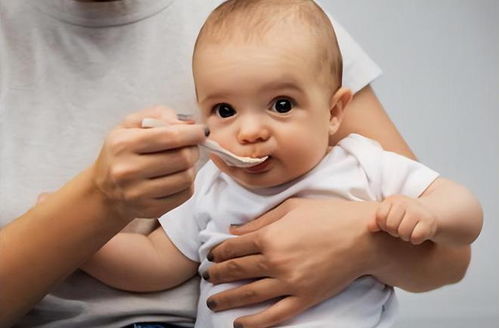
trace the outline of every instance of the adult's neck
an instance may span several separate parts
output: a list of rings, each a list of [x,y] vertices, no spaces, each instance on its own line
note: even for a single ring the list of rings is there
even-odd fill
[[[41,1],[30,1],[30,3],[44,13],[57,19],[71,24],[92,27],[102,27],[115,26],[129,24],[139,21],[154,15],[168,7],[174,0],[45,0]]]

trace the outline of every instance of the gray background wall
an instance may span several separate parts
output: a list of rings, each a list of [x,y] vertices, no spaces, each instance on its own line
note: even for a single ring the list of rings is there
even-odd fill
[[[411,294],[400,292],[401,317],[397,328],[423,327],[427,328],[440,327],[499,327],[499,71],[499,0],[375,0],[318,0],[343,25],[381,67],[385,74],[372,84],[385,108],[421,161],[447,176],[469,187],[481,200],[485,214],[485,222],[482,234],[473,246],[472,263],[466,277],[461,283],[424,294]]]

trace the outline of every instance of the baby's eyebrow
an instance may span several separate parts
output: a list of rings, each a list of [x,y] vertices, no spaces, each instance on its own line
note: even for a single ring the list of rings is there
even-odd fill
[[[289,90],[302,91],[302,88],[297,84],[291,81],[273,81],[262,85],[260,88],[261,91],[278,90],[282,90],[284,89]]]
[[[209,101],[213,99],[223,99],[228,98],[228,93],[226,92],[220,92],[218,93],[213,93],[206,96],[199,100],[199,104],[200,102],[201,104]]]
[[[219,88],[219,89],[211,93],[205,94],[204,97],[203,97],[199,99],[199,103],[203,103],[209,101],[209,100],[218,99],[216,100],[222,99],[226,99],[230,97],[232,90],[230,90]]]
[[[291,90],[299,92],[303,92],[303,88],[301,88],[299,84],[293,81],[280,79],[281,80],[276,80],[264,83],[258,88],[258,92],[263,92],[283,90]],[[220,100],[221,99],[226,99],[230,97],[230,92],[226,90],[209,94],[199,100],[199,103],[202,104],[214,99]]]

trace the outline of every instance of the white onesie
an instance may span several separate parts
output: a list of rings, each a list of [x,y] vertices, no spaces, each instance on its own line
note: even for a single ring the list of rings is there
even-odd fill
[[[283,185],[267,189],[250,190],[240,185],[229,176],[223,173],[211,162],[206,163],[196,177],[195,192],[191,199],[179,207],[163,216],[160,221],[168,236],[180,251],[188,258],[199,263],[199,273],[206,271],[211,264],[206,257],[212,248],[224,240],[233,237],[228,231],[230,224],[242,224],[259,216],[288,198],[292,197],[313,198],[337,197],[341,199],[357,201],[380,201],[391,195],[400,194],[416,198],[439,176],[436,172],[415,161],[391,152],[384,151],[376,142],[356,134],[352,134],[340,141],[316,167],[305,175]],[[315,306],[286,323],[283,327],[385,328],[392,326],[396,304],[393,288],[382,283],[370,276],[366,276],[356,280],[339,294]],[[218,328],[233,327],[233,321],[238,317],[262,311],[269,303],[216,313],[209,310],[205,302],[210,295],[241,285],[241,282],[214,285],[202,279],[196,326],[200,328]]]

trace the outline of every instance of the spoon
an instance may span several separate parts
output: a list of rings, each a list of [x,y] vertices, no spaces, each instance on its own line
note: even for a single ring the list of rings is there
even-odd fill
[[[244,157],[236,155],[221,146],[216,142],[208,139],[198,145],[217,155],[229,166],[245,168],[252,167],[262,163],[269,157],[267,156],[260,158]],[[142,128],[147,128],[162,127],[167,126],[163,122],[156,119],[150,118],[144,118],[141,123]]]

